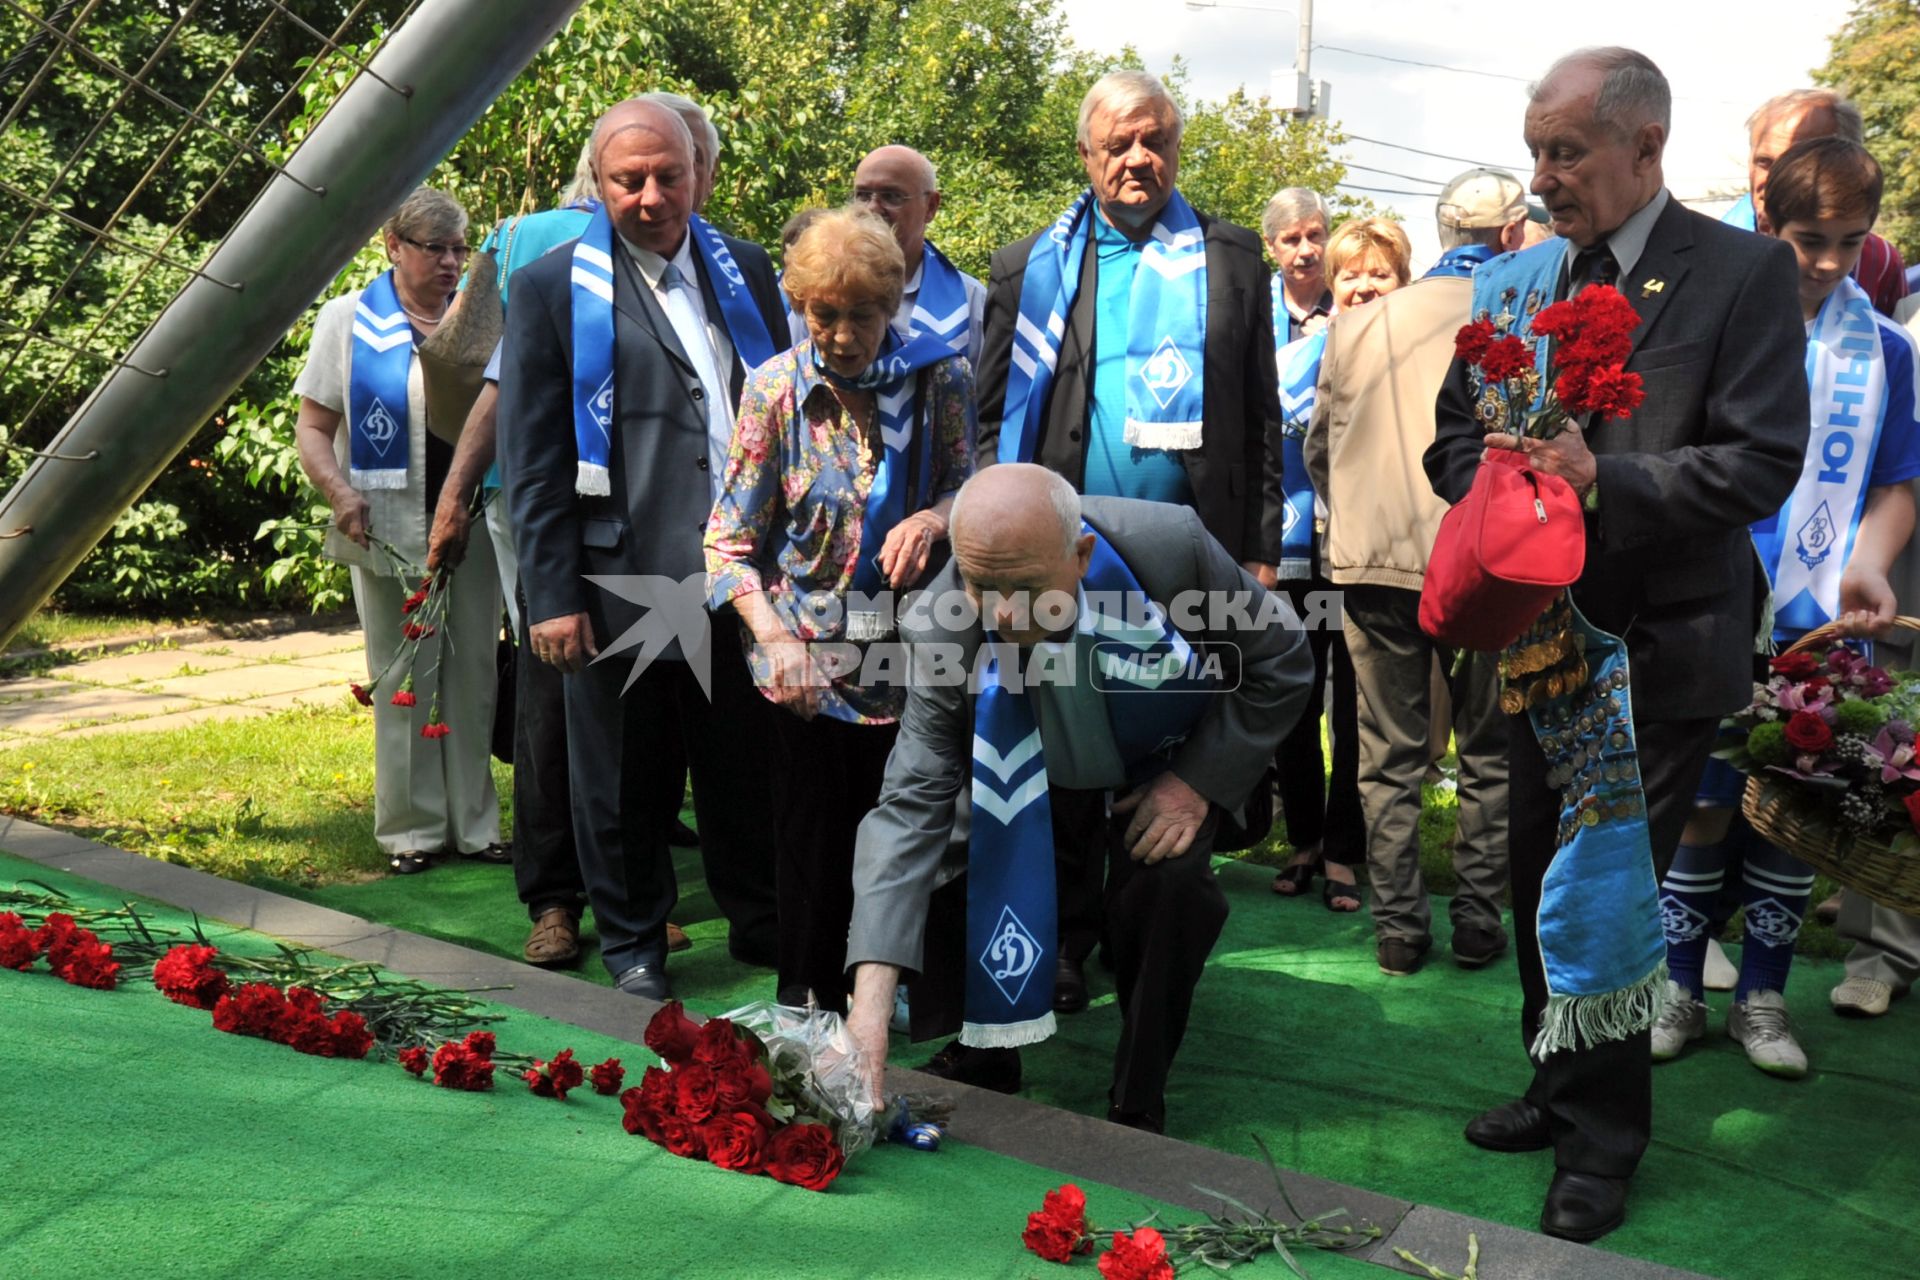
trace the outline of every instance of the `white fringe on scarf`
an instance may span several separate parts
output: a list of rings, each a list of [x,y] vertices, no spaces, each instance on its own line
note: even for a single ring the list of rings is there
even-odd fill
[[[1624,1039],[1655,1024],[1667,1004],[1669,973],[1664,958],[1648,976],[1621,990],[1585,996],[1550,995],[1539,1032],[1528,1052],[1537,1061],[1543,1061],[1554,1052]]]
[[[1015,1023],[999,1024],[964,1023],[959,1036],[960,1042],[967,1047],[984,1049],[1015,1048],[1039,1043],[1051,1037],[1057,1029],[1054,1014],[1050,1011],[1039,1018]]]
[[[576,483],[576,494],[583,496],[610,496],[610,476],[607,466],[580,460],[577,464]]]

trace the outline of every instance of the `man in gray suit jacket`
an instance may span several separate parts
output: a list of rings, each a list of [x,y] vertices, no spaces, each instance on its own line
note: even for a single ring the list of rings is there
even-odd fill
[[[1758,566],[1747,526],[1783,505],[1801,471],[1809,430],[1795,258],[1785,243],[1743,233],[1683,208],[1665,188],[1661,165],[1672,101],[1665,77],[1645,56],[1627,49],[1590,49],[1564,57],[1532,90],[1524,134],[1537,163],[1531,190],[1544,199],[1558,237],[1522,254],[1564,254],[1557,298],[1594,283],[1615,284],[1640,315],[1626,368],[1644,378],[1645,403],[1630,416],[1540,440],[1484,435],[1465,366],[1455,358],[1436,403],[1437,435],[1424,460],[1436,493],[1451,503],[1466,496],[1485,447],[1524,447],[1534,468],[1565,478],[1587,503],[1585,567],[1571,598],[1593,625],[1624,639],[1629,654],[1633,721],[1655,870],[1663,875],[1674,854],[1720,720],[1750,700]],[[1627,1183],[1650,1139],[1651,1104],[1650,1034],[1557,1052],[1535,1064],[1525,1096],[1478,1116],[1465,1130],[1469,1141],[1497,1152],[1554,1148],[1557,1168],[1542,1214],[1543,1231],[1578,1240],[1596,1239],[1623,1221]],[[1544,881],[1556,854],[1561,800],[1526,715],[1510,716],[1510,871],[1525,1043],[1532,1044],[1549,997],[1536,928]],[[1498,270],[1507,259],[1494,259],[1475,274]]]
[[[1116,1055],[1110,1119],[1158,1131],[1164,1124],[1166,1075],[1185,1029],[1195,986],[1228,910],[1208,857],[1220,822],[1238,815],[1279,739],[1300,716],[1312,681],[1311,659],[1298,621],[1280,597],[1267,595],[1185,506],[1116,498],[1080,498],[1061,476],[1038,465],[1005,463],[976,475],[957,498],[951,522],[954,558],[900,623],[918,668],[878,805],[859,828],[848,961],[856,979],[850,1025],[879,1076],[896,982],[910,978],[916,1040],[960,1025],[959,992],[974,958],[961,952],[951,914],[969,885],[953,878],[930,913],[946,851],[967,846],[955,833],[956,806],[969,782],[979,696],[963,673],[975,672],[990,644],[977,606],[985,598],[995,639],[1017,648],[1051,789],[1110,795],[1134,778],[1138,785],[1112,801],[1106,831],[1106,905],[1123,1031]],[[1083,584],[1096,532],[1202,661],[1217,657],[1221,677],[1185,733],[1129,760],[1114,730],[1112,691],[1086,669]],[[1019,1084],[1017,1048],[958,1048],[958,1041],[941,1055],[971,1064],[948,1075],[1010,1091]],[[1034,673],[1048,648],[1077,679],[1048,684]],[[943,654],[960,679],[925,679],[933,654]],[[1031,617],[1019,617],[1021,600],[1042,605]],[[1046,592],[1064,607],[1050,617]]]
[[[605,260],[611,275],[613,401],[600,495],[590,492],[574,403],[574,301],[582,273],[572,245],[561,246],[515,274],[501,359],[500,455],[525,590],[531,649],[566,674],[567,729],[576,840],[605,963],[624,991],[665,999],[665,926],[677,892],[667,842],[682,801],[683,768],[691,772],[709,888],[731,924],[730,947],[738,959],[770,964],[776,932],[763,748],[766,706],[751,686],[734,620],[682,628],[675,619],[705,594],[701,543],[746,368],[704,250],[696,253],[689,222],[696,179],[691,138],[681,117],[656,103],[629,100],[600,118],[591,143],[594,170],[614,236]],[[722,236],[722,241],[766,335],[785,331],[769,258],[759,246]],[[679,633],[660,650],[649,634],[663,628]],[[620,654],[635,647],[642,670]],[[679,590],[663,610],[660,590]]]

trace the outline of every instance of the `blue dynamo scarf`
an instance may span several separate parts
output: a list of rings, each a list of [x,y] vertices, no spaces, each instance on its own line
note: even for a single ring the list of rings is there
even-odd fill
[[[1322,510],[1304,460],[1303,441],[1317,402],[1317,382],[1325,349],[1325,328],[1292,342],[1280,344],[1276,357],[1282,413],[1282,462],[1283,514],[1281,559],[1276,571],[1282,580],[1305,580],[1313,577],[1313,534]],[[1276,296],[1281,287],[1279,274],[1274,275]],[[1276,336],[1284,337],[1286,329],[1276,325]]]
[[[396,490],[406,488],[410,447],[408,386],[413,354],[411,326],[401,306],[390,268],[366,287],[355,307],[349,368],[350,483],[358,490]]]
[[[931,242],[924,242],[921,281],[910,322],[914,332],[931,334],[941,339],[955,352],[965,356],[969,351],[970,328],[970,305],[962,275]]]
[[[847,379],[830,370],[816,350],[812,356],[815,373],[838,387],[874,390],[883,447],[863,510],[861,547],[851,588],[855,593],[872,597],[887,587],[875,562],[888,534],[905,516],[925,508],[932,481],[934,433],[923,422],[918,393],[919,371],[954,357],[956,352],[938,335],[922,333],[904,340],[890,325],[878,356],[858,378]],[[909,448],[919,455],[918,484],[914,492],[908,492]],[[797,398],[794,413],[800,415],[802,407]]]
[[[1589,624],[1565,593],[1501,657],[1503,707],[1522,705],[1548,765],[1547,782],[1560,791],[1559,848],[1545,874],[1536,924],[1549,997],[1531,1053],[1538,1061],[1557,1051],[1625,1038],[1654,1025],[1664,1002],[1668,973],[1633,720],[1627,650],[1624,641]],[[1557,238],[1520,252],[1496,257],[1474,271],[1473,318],[1489,317],[1527,338],[1534,315],[1554,300],[1567,246]],[[1488,429],[1508,429],[1527,406],[1509,406],[1497,388],[1473,381],[1477,413]],[[1549,356],[1542,341],[1535,357],[1544,371]]]
[[[610,492],[609,462],[614,414],[614,232],[606,208],[598,205],[573,250],[571,280],[572,381],[575,438],[578,455],[575,492],[584,496],[607,496]],[[696,214],[690,216],[688,233],[702,269],[719,302],[722,321],[738,357],[749,369],[763,364],[776,350],[743,276],[718,231]]]
[[[1852,279],[1842,279],[1820,308],[1810,331],[1806,360],[1813,434],[1796,488],[1781,511],[1754,524],[1750,530],[1771,584],[1775,603],[1775,641],[1789,641],[1839,616],[1840,580],[1859,529],[1889,404],[1889,367],[1881,340],[1882,322],[1865,292]]]
[[[1721,218],[1722,223],[1750,231],[1756,231],[1756,213],[1751,193],[1743,193]]]
[[[1206,293],[1204,233],[1192,208],[1176,190],[1163,209],[1142,252],[1131,292],[1124,441],[1136,448],[1182,450],[1199,448],[1202,442]],[[1082,192],[1031,250],[1023,282],[1004,404],[998,461],[1032,461],[1068,317],[1077,296],[1083,259],[1093,235],[1092,219],[1100,216],[1090,190]]]
[[[967,918],[967,963],[962,1044],[985,1048],[1016,1047],[1044,1040],[1055,1031],[1051,978],[1057,958],[1057,911],[1052,824],[1042,738],[1032,704],[1020,683],[1018,651],[988,633],[989,653],[974,714]],[[1198,670],[1194,652],[1103,536],[1083,523],[1081,532],[1095,537],[1076,628],[1083,639],[1094,644],[1095,683],[1104,693],[1110,727],[1130,784],[1145,781],[1166,768],[1173,748],[1190,733],[1216,692],[1217,682]],[[1119,617],[1094,607],[1101,600],[1117,607]]]

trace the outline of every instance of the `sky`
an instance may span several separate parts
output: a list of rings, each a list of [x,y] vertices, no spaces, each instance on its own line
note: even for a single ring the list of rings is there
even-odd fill
[[[1338,150],[1349,165],[1348,184],[1427,192],[1477,161],[1511,169],[1525,183],[1530,168],[1521,136],[1526,80],[1538,77],[1559,55],[1584,45],[1623,44],[1645,52],[1664,70],[1675,94],[1673,127],[1665,159],[1669,190],[1706,212],[1717,213],[1727,204],[1699,198],[1745,188],[1746,136],[1743,122],[1757,103],[1788,89],[1807,86],[1851,7],[1849,0],[1620,0],[1578,9],[1542,3],[1465,4],[1447,0],[1321,0],[1313,6],[1313,44],[1509,76],[1505,79],[1408,65],[1317,46],[1311,53],[1313,79],[1329,82],[1330,118],[1353,139]],[[1108,53],[1132,43],[1152,71],[1164,72],[1176,55],[1186,61],[1190,94],[1215,100],[1242,84],[1255,94],[1271,92],[1273,70],[1283,68],[1289,101],[1299,22],[1297,0],[1246,0],[1239,6],[1190,7],[1181,0],[1062,0],[1071,35],[1081,46]],[[1437,254],[1432,197],[1365,193],[1370,200],[1402,217],[1414,244],[1416,271]],[[1460,159],[1435,158],[1379,144],[1393,143]]]

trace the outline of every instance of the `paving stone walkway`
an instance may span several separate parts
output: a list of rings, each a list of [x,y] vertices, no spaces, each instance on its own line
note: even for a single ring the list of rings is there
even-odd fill
[[[247,639],[215,639],[141,649],[52,668],[36,675],[0,681],[0,750],[57,737],[172,729],[209,721],[257,717],[300,704],[330,704],[349,697],[348,683],[366,678],[363,634],[354,624],[340,624]]]

